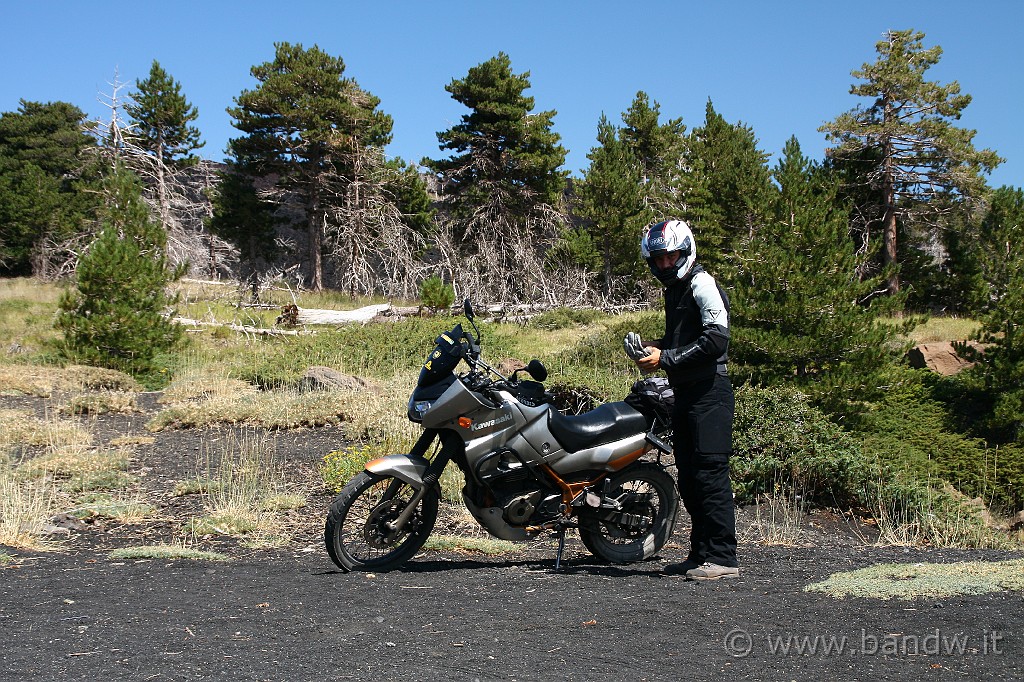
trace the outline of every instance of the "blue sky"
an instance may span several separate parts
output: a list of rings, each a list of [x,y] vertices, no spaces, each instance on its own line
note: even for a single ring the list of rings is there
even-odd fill
[[[94,117],[107,117],[100,98],[116,75],[129,85],[146,76],[154,58],[177,80],[200,114],[197,124],[207,143],[202,155],[220,160],[228,139],[237,135],[225,110],[242,90],[255,87],[249,68],[272,58],[274,41],[314,45],[346,61],[346,75],[381,99],[380,109],[394,117],[394,139],[386,153],[412,161],[441,157],[435,133],[453,126],[467,110],[452,99],[443,86],[501,51],[508,53],[515,73],[529,72],[537,110],[557,110],[554,126],[568,152],[566,168],[576,174],[586,167],[601,113],[617,123],[640,89],[660,104],[664,119],[681,117],[689,129],[701,125],[708,98],[727,120],[752,125],[762,149],[775,157],[791,134],[797,136],[806,154],[820,160],[826,141],[816,128],[859,103],[849,92],[852,70],[876,59],[874,46],[885,30],[914,28],[926,33],[926,46],[941,45],[945,55],[927,75],[943,84],[956,79],[973,98],[959,125],[976,130],[975,146],[995,150],[1007,160],[989,176],[989,184],[1024,186],[1024,135],[1020,124],[1024,101],[1023,0],[1012,0],[805,2],[658,0],[627,2],[607,0],[372,2],[293,0],[289,2],[196,0],[161,2],[7,0],[3,11],[5,30],[0,46],[0,111],[16,110],[19,99],[72,102]]]

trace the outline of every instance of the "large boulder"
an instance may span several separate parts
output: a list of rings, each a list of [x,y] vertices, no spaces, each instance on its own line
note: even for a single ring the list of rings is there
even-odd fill
[[[911,349],[907,355],[909,364],[915,368],[932,370],[944,376],[951,376],[975,364],[965,359],[958,354],[952,342],[946,341],[939,341],[921,344]],[[980,345],[973,342],[967,344],[975,348],[980,348]]]

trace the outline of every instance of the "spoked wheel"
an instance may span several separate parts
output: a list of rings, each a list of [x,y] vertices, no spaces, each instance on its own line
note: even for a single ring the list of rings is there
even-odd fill
[[[346,571],[357,570],[387,571],[399,567],[414,555],[423,545],[433,528],[438,512],[438,496],[435,488],[428,488],[402,530],[395,531],[391,526],[408,506],[416,491],[409,485],[391,476],[384,477],[362,472],[346,485],[331,505],[325,525],[325,542],[328,553],[335,564]]]
[[[651,463],[639,462],[611,476],[608,496],[619,502],[621,508],[617,510],[585,510],[580,513],[580,536],[583,543],[592,554],[612,563],[630,563],[649,558],[664,546],[672,533],[679,504],[674,481],[664,469]]]

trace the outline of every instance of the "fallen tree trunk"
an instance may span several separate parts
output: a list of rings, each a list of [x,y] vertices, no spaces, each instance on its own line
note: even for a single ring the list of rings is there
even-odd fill
[[[365,323],[380,315],[384,314],[392,308],[391,304],[377,304],[353,310],[338,310],[306,309],[290,304],[282,307],[282,313],[277,320],[277,324],[283,324],[287,326]]]
[[[268,328],[254,327],[253,326],[195,320],[189,318],[175,317],[172,322],[183,325],[193,327],[217,327],[226,328],[240,333],[269,336],[296,336],[300,333],[295,330],[284,330]]]

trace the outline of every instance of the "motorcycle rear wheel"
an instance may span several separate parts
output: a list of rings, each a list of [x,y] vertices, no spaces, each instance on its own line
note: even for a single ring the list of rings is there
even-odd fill
[[[594,555],[609,562],[621,564],[640,561],[651,557],[666,544],[673,531],[679,502],[674,480],[664,469],[652,463],[640,462],[610,476],[610,497],[615,498],[625,497],[625,505],[622,512],[644,518],[646,522],[640,528],[628,527],[599,518],[586,512],[581,512],[579,532],[583,544]]]
[[[435,488],[428,488],[411,517],[399,533],[392,531],[387,524],[396,520],[412,499],[416,489],[406,483],[391,476],[379,476],[364,471],[351,480],[333,501],[327,516],[324,535],[327,552],[336,565],[346,571],[388,571],[399,567],[411,558],[423,545],[433,529],[438,513],[438,495]]]

